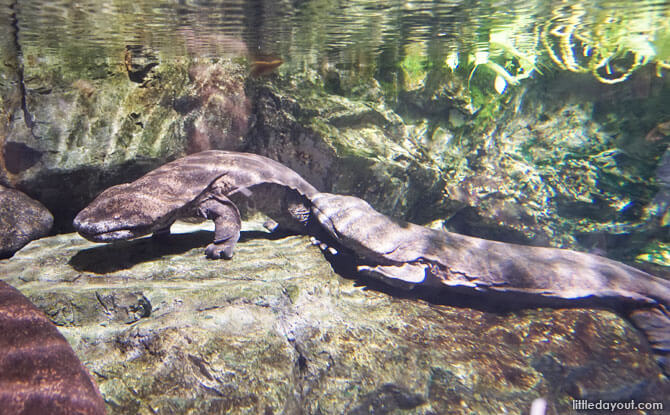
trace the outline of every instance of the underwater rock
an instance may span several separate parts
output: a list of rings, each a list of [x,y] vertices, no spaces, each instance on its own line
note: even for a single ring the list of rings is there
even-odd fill
[[[387,214],[419,222],[435,218],[435,201],[440,199],[443,184],[438,166],[421,152],[406,133],[405,126],[399,116],[383,105],[322,93],[317,96],[284,91],[280,86],[256,85],[253,92],[255,121],[249,132],[244,150],[263,155],[278,161],[295,171],[316,187],[324,191],[355,195],[368,201],[379,210]]]
[[[126,50],[126,58],[133,54],[125,67],[98,66],[93,74],[69,72],[59,65],[38,65],[34,58],[26,58],[26,107],[35,124],[29,128],[25,122],[26,113],[19,104],[11,106],[8,99],[3,110],[11,122],[0,127],[7,130],[6,139],[0,142],[4,163],[0,162],[0,179],[18,189],[29,189],[33,195],[55,213],[57,231],[69,230],[73,215],[106,187],[134,179],[168,160],[186,153],[208,148],[239,149],[248,124],[249,103],[244,91],[246,66],[227,60],[205,65],[188,62],[174,62],[169,65],[154,65],[150,53],[131,48]]]
[[[577,309],[494,309],[484,304],[466,304],[458,294],[396,291],[371,281],[351,278],[345,264],[329,263],[307,237],[274,235],[263,232],[260,222],[245,222],[234,260],[209,262],[202,254],[202,246],[212,239],[211,233],[178,224],[165,244],[147,238],[110,245],[95,245],[72,233],[35,241],[11,258],[0,262],[0,274],[6,282],[18,288],[56,323],[99,385],[110,414],[170,413],[314,413],[329,414],[392,413],[404,410],[417,414],[519,413],[540,395],[548,400],[548,414],[569,413],[573,399],[607,399],[617,390],[640,401],[657,401],[670,394],[670,382],[661,374],[646,345],[629,323],[609,311]]]
[[[654,157],[637,155],[652,150],[645,142],[636,150],[626,148],[622,138],[627,133],[607,128],[595,114],[594,104],[570,96],[560,100],[552,99],[538,86],[511,97],[494,128],[478,136],[472,133],[467,140],[461,138],[467,145],[450,160],[446,158],[444,169],[451,173],[445,176],[445,204],[448,208],[447,229],[465,234],[516,243],[560,247],[600,253],[619,260],[632,261],[652,234],[645,235],[645,206],[650,204],[657,190],[653,178],[654,166],[649,163]]]
[[[31,59],[26,59],[26,106],[34,121],[33,128],[26,128],[23,113],[16,108],[6,142],[20,143],[43,154],[38,166],[17,172],[10,176],[13,184],[28,183],[38,177],[54,172],[74,171],[83,167],[96,167],[101,170],[137,158],[161,158],[184,148],[180,120],[172,106],[172,97],[180,95],[188,81],[185,65],[175,65],[164,68],[160,66],[153,68],[154,77],[146,78],[142,86],[130,80],[123,69],[110,67],[103,77],[97,73],[95,78],[82,78],[87,74],[68,73],[60,74],[63,68],[46,65],[41,67]]]
[[[230,62],[223,61],[215,64],[193,63],[188,70],[190,82],[188,92],[179,102],[183,111],[188,110],[188,114],[185,119],[185,129],[187,137],[186,149],[188,154],[205,150],[214,149],[239,150],[244,146],[244,137],[248,129],[251,105],[245,91],[245,80],[247,73],[244,66]]]
[[[49,211],[40,203],[17,190],[8,188],[0,185],[0,258],[10,256],[31,241],[47,235],[52,227],[53,221],[53,217]]]

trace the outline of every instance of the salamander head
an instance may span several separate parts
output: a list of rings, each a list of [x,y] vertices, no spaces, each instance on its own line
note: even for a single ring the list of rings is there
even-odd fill
[[[161,208],[153,197],[139,193],[126,191],[127,185],[119,185],[106,190],[101,194],[88,206],[78,213],[73,222],[74,227],[80,235],[91,241],[98,242],[109,242],[134,238],[148,234],[162,227],[161,218]]]

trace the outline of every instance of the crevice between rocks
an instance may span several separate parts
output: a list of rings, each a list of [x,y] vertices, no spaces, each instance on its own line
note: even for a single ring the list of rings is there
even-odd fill
[[[293,306],[293,302],[287,291],[283,288],[280,302],[277,306],[276,312],[279,323],[277,329],[278,333],[285,339],[287,344],[294,352],[292,375],[292,396],[287,398],[282,413],[293,413],[300,414],[308,412],[307,408],[306,395],[310,389],[309,380],[309,361],[304,350],[303,346],[292,322],[291,315],[297,312],[288,309]]]
[[[24,116],[24,120],[26,127],[30,130],[31,134],[34,138],[38,138],[33,130],[36,123],[27,106],[27,93],[24,78],[24,69],[22,48],[19,39],[19,34],[20,30],[18,20],[18,0],[15,0],[9,7],[11,11],[10,16],[10,25],[13,29],[12,38],[16,53],[18,83],[21,96],[21,106]]]

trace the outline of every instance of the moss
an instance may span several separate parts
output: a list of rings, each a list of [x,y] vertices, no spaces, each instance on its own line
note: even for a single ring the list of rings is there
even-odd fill
[[[403,72],[404,78],[404,86],[406,90],[410,90],[415,89],[423,85],[424,80],[431,65],[427,57],[419,53],[411,53],[406,55],[399,65]]]
[[[503,108],[501,104],[503,98],[491,88],[486,87],[482,88],[483,83],[485,86],[485,81],[479,80],[477,82],[470,85],[470,94],[472,102],[472,106],[476,109],[476,114],[474,118],[474,126],[472,127],[474,131],[483,131],[489,128],[497,119]],[[490,86],[494,85],[491,81]]]

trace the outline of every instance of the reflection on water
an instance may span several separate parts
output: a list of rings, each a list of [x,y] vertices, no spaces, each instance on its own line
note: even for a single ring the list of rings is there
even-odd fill
[[[382,2],[367,0],[333,2],[328,0],[263,1],[152,1],[148,0],[100,2],[91,0],[75,2],[63,1],[5,0],[0,16],[5,24],[15,22],[25,57],[46,62],[61,60],[93,66],[96,61],[122,61],[126,45],[140,45],[167,59],[183,56],[206,57],[241,55],[256,57],[279,57],[293,65],[335,65],[370,70],[401,61],[409,55],[445,59],[451,67],[465,62],[488,65],[508,83],[513,83],[536,69],[541,62],[574,72],[590,72],[604,83],[625,80],[631,71],[648,62],[667,68],[670,64],[670,2],[648,1],[480,1],[398,1]]]

